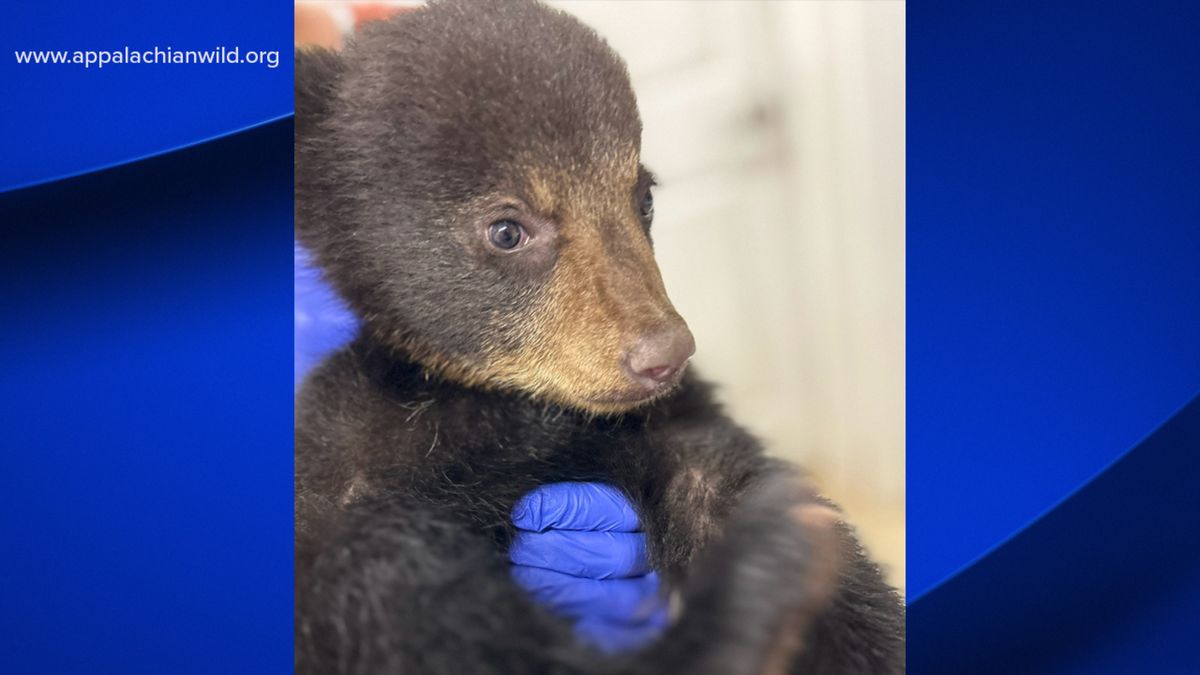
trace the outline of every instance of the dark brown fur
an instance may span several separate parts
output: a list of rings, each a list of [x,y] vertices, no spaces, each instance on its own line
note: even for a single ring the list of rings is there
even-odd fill
[[[619,359],[633,338],[678,319],[665,294],[638,206],[649,179],[639,164],[640,122],[623,64],[593,32],[562,13],[524,1],[439,3],[371,27],[342,54],[303,52],[297,59],[297,219],[299,235],[365,325],[356,343],[327,360],[304,385],[297,403],[297,667],[312,673],[615,673],[902,672],[904,610],[846,526],[835,522],[793,468],[765,457],[759,444],[719,410],[707,386],[692,376],[650,400],[631,391]],[[539,484],[564,480],[602,480],[625,490],[643,517],[655,566],[682,600],[682,613],[661,640],[637,654],[605,658],[576,642],[568,625],[538,608],[508,577],[509,510],[518,497]],[[486,227],[502,216],[525,222],[541,238],[522,253],[500,255],[487,247]]]

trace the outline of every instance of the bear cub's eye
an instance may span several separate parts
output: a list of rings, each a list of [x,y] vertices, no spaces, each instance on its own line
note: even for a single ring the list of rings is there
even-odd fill
[[[501,220],[492,224],[489,229],[489,241],[497,248],[504,250],[513,250],[523,243],[526,236],[521,225],[511,220]]]
[[[640,206],[640,213],[643,220],[648,221],[653,217],[654,209],[654,201],[652,191],[647,189],[642,199]]]

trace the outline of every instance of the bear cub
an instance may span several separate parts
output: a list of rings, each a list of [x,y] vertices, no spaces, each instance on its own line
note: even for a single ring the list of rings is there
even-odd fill
[[[342,53],[303,49],[296,54],[296,234],[361,321],[360,335],[312,372],[298,393],[296,432],[296,667],[304,673],[892,673],[904,671],[904,606],[844,523],[795,468],[765,456],[760,444],[722,412],[705,383],[686,370],[694,339],[667,297],[652,252],[653,177],[639,162],[641,123],[624,64],[594,32],[569,16],[530,0],[505,1],[441,1],[368,26]],[[515,500],[538,485],[561,481],[603,481],[625,492],[641,516],[654,566],[674,600],[675,616],[661,639],[631,654],[605,655],[576,640],[569,624],[543,610],[510,579],[506,554]]]

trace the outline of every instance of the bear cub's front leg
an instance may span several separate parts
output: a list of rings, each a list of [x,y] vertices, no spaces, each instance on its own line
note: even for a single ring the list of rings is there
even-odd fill
[[[703,672],[787,673],[816,618],[828,607],[838,584],[840,560],[836,512],[818,497],[810,483],[784,465],[768,462],[772,470],[750,478],[728,513],[714,512],[716,505],[705,490],[696,490],[700,469],[687,469],[679,480],[690,484],[684,494],[672,495],[669,511],[650,518],[676,520],[654,544],[672,550],[695,549],[694,555],[685,567],[669,576],[678,619],[664,641],[677,647],[672,659],[685,659],[688,650],[705,655],[695,666]],[[707,541],[671,542],[672,537],[700,537]]]

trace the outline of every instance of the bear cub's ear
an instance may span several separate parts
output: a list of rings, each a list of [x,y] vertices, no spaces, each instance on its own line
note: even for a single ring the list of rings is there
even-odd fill
[[[297,48],[295,54],[295,103],[296,133],[297,139],[305,138],[312,129],[328,114],[334,95],[336,83],[343,70],[342,58],[336,53],[323,48],[306,46],[302,48]]]

